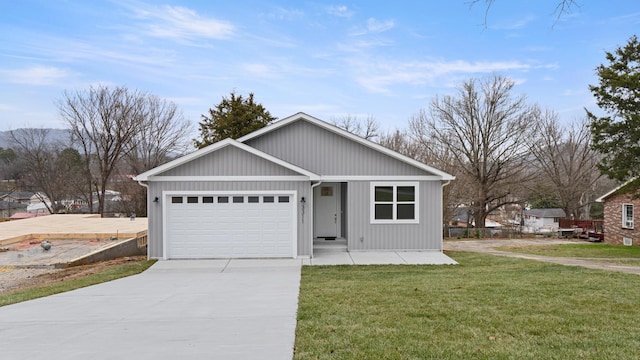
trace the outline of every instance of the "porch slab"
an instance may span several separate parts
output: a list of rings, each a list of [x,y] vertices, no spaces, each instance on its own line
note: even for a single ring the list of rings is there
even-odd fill
[[[406,265],[454,265],[458,263],[440,251],[357,251],[352,252],[320,251],[316,251],[313,258],[307,259],[303,259],[303,265]]]

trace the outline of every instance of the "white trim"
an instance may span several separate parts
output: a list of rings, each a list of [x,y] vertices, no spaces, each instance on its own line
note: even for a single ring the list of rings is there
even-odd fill
[[[440,176],[433,176],[427,175],[423,176],[417,175],[400,175],[396,176],[380,175],[357,175],[353,176],[320,176],[321,181],[326,182],[337,182],[360,181],[389,181],[393,182],[402,181],[438,181],[442,180]]]
[[[622,219],[621,227],[624,229],[634,229],[634,221],[635,211],[634,204],[630,203],[623,203],[622,206],[622,214],[621,221]],[[627,208],[630,207],[631,209],[631,217],[630,220],[627,216]]]
[[[162,240],[163,246],[162,257],[163,261],[168,259],[167,248],[168,250],[167,236],[168,232],[167,225],[167,204],[170,203],[169,198],[176,195],[199,195],[203,196],[214,195],[249,195],[290,195],[292,199],[291,203],[293,215],[292,238],[293,242],[291,258],[296,258],[298,249],[298,237],[297,233],[298,229],[298,190],[284,190],[280,191],[276,190],[256,191],[257,190],[245,191],[238,190],[228,191],[222,191],[218,190],[212,191],[181,191],[171,190],[169,191],[162,191]]]
[[[141,181],[145,181],[157,174],[164,172],[179,166],[228,146],[232,146],[257,156],[305,176],[311,179],[316,179],[320,176],[307,170],[287,162],[235,140],[228,138],[184,156],[137,175],[133,180]]]
[[[309,176],[151,176],[148,181],[163,182],[178,181],[185,182],[206,181],[237,182],[260,181],[310,181]]]
[[[613,189],[605,194],[601,196],[594,201],[598,202],[602,202],[608,197],[616,192],[623,187],[635,180],[639,178],[635,177],[630,179],[629,180]]]
[[[441,181],[440,177],[434,176],[378,176],[374,175],[354,176],[321,176],[315,179],[305,176],[294,175],[292,176],[150,176],[146,181],[162,182],[179,181],[220,181],[224,182],[235,181],[308,181],[335,182],[364,181],[388,181],[392,182],[403,181]]]
[[[432,173],[437,176],[439,180],[455,180],[454,176],[437,169],[411,158],[398,153],[383,146],[360,137],[321,120],[304,113],[300,112],[291,116],[268,125],[258,130],[237,139],[237,141],[243,143],[249,140],[260,136],[296,121],[303,119],[318,126],[342,136],[399,160],[422,170]]]
[[[342,222],[341,220],[342,204],[341,183],[335,183],[323,182],[321,187],[312,187],[313,191],[312,195],[314,200],[314,213],[313,211],[314,217],[312,225],[312,238],[318,238],[317,220],[315,217],[319,212],[317,211],[316,192],[317,188],[319,194],[323,186],[332,186],[334,190],[335,204],[335,208],[331,209],[335,211],[336,220],[335,225],[335,237],[344,237],[344,234],[341,233],[341,226]],[[321,196],[320,194],[317,195]]]
[[[419,224],[419,209],[420,205],[419,188],[419,182],[405,182],[395,181],[393,182],[370,182],[370,224]],[[375,207],[376,203],[375,198],[375,187],[393,187],[393,201],[389,203],[392,204],[392,219],[384,219],[386,220],[375,219]],[[414,186],[414,219],[397,219],[397,205],[402,203],[397,203],[397,187],[401,186]]]

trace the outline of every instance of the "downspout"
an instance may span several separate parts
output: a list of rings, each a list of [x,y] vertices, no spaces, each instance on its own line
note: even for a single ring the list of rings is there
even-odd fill
[[[448,181],[444,182],[441,184],[442,188],[443,188],[451,183],[451,180],[446,180]],[[441,235],[444,235],[445,226],[444,221],[442,221],[442,224],[443,228],[441,232]],[[443,252],[443,239],[441,243],[442,245],[441,252]],[[443,220],[445,219],[441,219]],[[444,207],[444,204],[443,205]]]
[[[148,189],[149,187],[147,183],[145,183],[141,180],[137,180],[138,184],[141,186],[145,187],[147,190],[147,201],[146,205],[147,209],[147,219],[149,218],[149,214],[151,206],[150,207],[149,200],[149,194]],[[149,233],[148,235],[149,229],[148,224],[147,226],[147,240],[149,235]],[[148,248],[147,250],[147,259],[150,259]]]
[[[310,229],[310,238],[311,242],[310,253],[310,258],[313,258],[314,255],[313,250],[313,244],[314,238],[313,233],[313,229],[315,225],[314,220],[314,189],[321,184],[323,184],[321,180],[316,183],[311,185],[310,204],[310,212],[309,210],[310,221],[309,223],[311,224]]]

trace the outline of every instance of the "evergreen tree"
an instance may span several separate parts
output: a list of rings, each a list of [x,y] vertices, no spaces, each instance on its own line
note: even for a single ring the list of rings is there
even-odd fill
[[[607,116],[599,117],[587,110],[590,123],[590,127],[593,137],[593,148],[603,155],[599,168],[601,172],[616,180],[623,180],[640,175],[640,43],[634,34],[625,46],[617,48],[614,53],[606,52],[606,58],[609,64],[602,64],[595,69],[600,79],[599,84],[589,86],[597,101],[598,106],[605,112]]]
[[[254,101],[254,94],[250,93],[248,98],[245,98],[241,95],[237,95],[231,91],[230,98],[224,97],[220,103],[214,108],[209,109],[209,115],[202,115],[202,120],[199,124],[200,140],[194,139],[195,147],[202,148],[219,141],[229,138],[236,139],[261,128],[276,120],[262,105]]]

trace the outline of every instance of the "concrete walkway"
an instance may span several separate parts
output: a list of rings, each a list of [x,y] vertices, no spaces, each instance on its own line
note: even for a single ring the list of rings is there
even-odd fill
[[[291,359],[293,354],[301,260],[283,259],[279,260],[216,260],[160,261],[142,274],[61,294],[7,306],[0,308],[0,358],[13,360],[24,359],[138,359]]]
[[[321,250],[315,250],[313,258],[303,260],[303,265],[453,265],[458,263],[446,255],[439,251],[379,251],[375,252],[361,251],[355,251],[351,252],[343,251]]]
[[[523,246],[538,245],[561,244],[589,244],[583,241],[560,239],[508,239],[504,240],[466,240],[444,241],[444,249],[447,251],[464,251],[486,253],[496,255],[548,262],[553,263],[570,266],[579,266],[592,269],[614,271],[635,274],[640,274],[640,266],[624,265],[615,263],[616,260],[625,260],[623,259],[608,259],[604,258],[592,259],[555,257],[526,254],[497,250],[496,248],[504,246]]]

